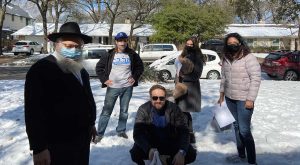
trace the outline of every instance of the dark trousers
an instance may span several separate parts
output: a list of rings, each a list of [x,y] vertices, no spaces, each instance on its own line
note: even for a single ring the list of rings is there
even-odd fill
[[[135,144],[134,144],[133,148],[130,150],[131,158],[133,161],[139,165],[145,165],[144,160],[146,160],[150,157],[148,157],[148,153],[145,153],[140,147]],[[172,163],[174,157],[179,150],[179,147],[174,144],[173,146],[165,147],[157,147],[158,151],[160,155],[169,155],[170,157],[170,159],[166,161],[170,164]],[[190,145],[189,146],[189,147],[185,157],[185,164],[188,164],[194,162],[196,158],[197,151]]]
[[[49,144],[48,149],[50,153],[51,163],[51,165],[87,165],[89,164],[90,144],[90,137],[87,138],[83,136],[73,141],[63,142],[53,144]]]

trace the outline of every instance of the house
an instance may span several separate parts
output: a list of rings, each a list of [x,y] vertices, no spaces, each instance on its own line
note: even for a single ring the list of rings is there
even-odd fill
[[[111,43],[108,43],[109,29],[110,24],[104,23],[100,23],[96,24],[81,24],[79,25],[82,33],[87,35],[92,36],[93,40],[92,42],[94,43],[98,43],[106,45]],[[22,40],[30,40],[35,41],[41,43],[43,43],[43,34],[44,36],[43,28],[43,24],[41,23],[34,23],[32,24],[27,26],[23,28],[12,34],[13,35],[15,39]],[[151,26],[152,25],[143,25],[143,26],[133,30],[133,40],[136,41],[142,42],[146,42],[149,40],[149,36],[151,36],[154,32],[154,31]],[[113,39],[114,37],[117,33],[122,32],[126,32],[129,36],[130,30],[130,24],[114,24],[112,37],[113,35]],[[48,23],[47,26],[47,30],[49,34],[53,32],[54,30],[54,23]],[[51,50],[52,50],[52,46],[50,42],[48,44],[48,53],[50,49]],[[62,24],[59,24],[58,27],[59,28]]]
[[[299,44],[298,35],[298,28],[294,25],[270,24],[229,24],[225,30],[225,34],[219,37],[223,39],[226,34],[236,32],[243,36],[248,44],[252,48],[267,48],[271,47],[277,49],[284,49],[295,50],[296,44],[300,45]],[[96,24],[81,24],[80,26],[82,33],[89,35],[93,37],[93,43],[109,44],[108,42],[109,28],[109,24],[105,23],[100,23]],[[34,23],[23,28],[12,34],[16,39],[22,39],[31,40],[43,43],[43,34],[42,23]],[[133,34],[134,40],[142,44],[144,43],[148,43],[150,36],[154,34],[155,31],[150,24],[146,24],[134,30]],[[130,24],[114,24],[113,31],[113,36],[115,36],[118,32],[122,31],[129,34],[130,30]],[[54,23],[48,23],[47,25],[49,34],[53,32],[54,28]],[[59,23],[59,28],[61,25]],[[49,42],[49,46],[51,47]]]
[[[236,32],[240,34],[240,35],[244,37],[248,45],[252,48],[259,48],[259,47],[263,48],[284,49],[291,50],[295,50],[296,44],[298,45],[298,49],[299,49],[298,28],[297,26],[290,24],[292,25],[282,24],[230,24],[225,31],[226,31],[226,34]]]
[[[24,10],[18,6],[13,4],[9,4],[6,6],[6,10],[5,17],[3,24],[2,33],[3,46],[10,46],[15,42],[11,40],[14,38],[10,35],[14,32],[30,24],[32,24],[33,20],[33,18]]]

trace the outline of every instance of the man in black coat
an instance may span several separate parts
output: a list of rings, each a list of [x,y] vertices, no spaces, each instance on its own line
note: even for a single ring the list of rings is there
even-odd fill
[[[55,46],[55,52],[37,62],[31,67],[26,76],[25,89],[25,118],[26,130],[28,137],[31,151],[33,149],[33,161],[35,165],[64,165],[68,164],[77,165],[89,165],[89,152],[91,139],[95,138],[96,132],[95,126],[96,112],[96,107],[89,81],[89,76],[87,72],[80,63],[83,43],[90,43],[92,38],[81,33],[80,29],[77,23],[73,22],[69,22],[62,25],[59,32],[48,35],[48,39],[54,42]]]
[[[133,133],[133,137],[135,142],[133,147],[130,151],[132,160],[139,165],[145,165],[144,160],[152,160],[154,155],[154,151],[158,151],[160,155],[167,155],[171,158],[165,161],[169,164],[173,164],[180,165],[187,164],[193,162],[196,158],[196,150],[190,145],[189,138],[189,133],[187,125],[187,118],[176,104],[166,100],[166,90],[163,86],[155,85],[151,87],[149,92],[151,101],[149,101],[139,107],[135,120],[135,123]]]

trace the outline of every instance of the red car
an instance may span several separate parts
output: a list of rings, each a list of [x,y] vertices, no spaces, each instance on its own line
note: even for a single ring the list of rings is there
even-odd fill
[[[300,51],[295,51],[293,52],[275,52],[271,53],[267,56],[266,57],[261,67],[262,71],[268,74],[268,76],[273,77],[277,77],[277,78],[289,81],[293,81],[298,80],[300,79]]]

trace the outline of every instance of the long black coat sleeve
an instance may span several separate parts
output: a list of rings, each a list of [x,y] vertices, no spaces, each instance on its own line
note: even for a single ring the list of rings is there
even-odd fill
[[[39,70],[34,65],[28,72],[26,76],[25,87],[25,91],[24,95],[25,101],[25,117],[26,131],[28,135],[31,150],[41,151],[47,148],[47,143],[46,132],[46,122],[45,113],[46,115],[45,109],[43,106],[44,90],[45,89],[43,85]]]

